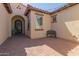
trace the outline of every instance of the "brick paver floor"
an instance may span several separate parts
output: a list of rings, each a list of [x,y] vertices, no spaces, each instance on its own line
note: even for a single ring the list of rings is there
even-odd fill
[[[79,44],[77,43],[72,42],[62,39],[47,38],[41,39],[33,39],[33,40],[26,37],[27,36],[20,35],[16,35],[18,36],[13,36],[13,37],[5,41],[0,47],[0,55],[13,56],[70,56],[71,55],[72,56],[79,55]]]

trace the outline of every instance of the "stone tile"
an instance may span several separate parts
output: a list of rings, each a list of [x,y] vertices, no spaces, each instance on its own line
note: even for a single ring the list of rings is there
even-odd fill
[[[13,37],[5,41],[0,47],[0,55],[3,56],[78,56],[79,54],[79,44],[72,42],[62,39],[48,38],[40,39],[36,39],[32,40],[23,35],[16,35],[18,36],[13,36]]]

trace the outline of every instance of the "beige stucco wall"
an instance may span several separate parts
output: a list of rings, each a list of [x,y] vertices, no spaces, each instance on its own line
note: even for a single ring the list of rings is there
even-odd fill
[[[29,24],[29,30],[27,30],[27,35],[30,39],[31,37],[31,13],[29,12],[27,16],[27,28],[28,26],[28,22]]]
[[[51,19],[52,21],[51,16],[52,15],[42,13],[40,12],[35,11],[31,10],[31,12],[29,14],[30,25],[30,29],[31,30],[27,31],[28,19],[26,15],[25,17],[23,13],[24,13],[23,11],[21,15],[21,13],[22,9],[21,12],[19,9],[17,14],[16,10],[17,12],[17,10],[14,6],[16,5],[12,5],[11,4],[11,8],[12,6],[14,7],[14,9],[12,8],[13,9],[13,13],[12,14],[8,14],[6,10],[2,4],[0,4],[0,15],[1,13],[0,18],[0,44],[1,44],[9,37],[11,37],[11,21],[13,16],[18,15],[22,16],[25,20],[25,34],[29,36],[30,36],[31,39],[41,38],[46,37],[46,31],[51,29],[52,28],[54,31],[55,29],[57,33],[57,37],[64,38],[65,39],[79,41],[79,4],[76,5],[67,9],[57,13],[57,23],[53,23],[52,26],[51,28]],[[43,18],[43,30],[39,31],[36,31],[35,28],[36,17],[35,13],[41,14],[44,15]],[[23,10],[26,8],[22,6]]]
[[[12,24],[12,17],[16,16],[14,15],[20,15],[18,14],[14,13],[16,14],[12,14],[10,15],[9,26],[9,35],[11,38],[12,34],[11,36]],[[24,18],[25,22],[25,33],[27,36],[27,23],[28,25],[27,21],[28,23],[27,16],[21,15],[19,16],[22,16]]]
[[[10,3],[13,14],[25,15],[24,14],[26,9],[26,5],[25,7],[22,3]],[[16,7],[18,7],[18,6],[19,4],[20,9]]]
[[[15,4],[17,3],[12,3],[10,4],[12,9],[12,14],[10,14],[10,15],[9,19],[10,17],[9,22],[9,34],[10,38],[12,35],[11,34],[11,28],[12,30],[11,26],[12,28],[12,22],[11,24],[12,18],[13,16],[17,15],[22,16],[25,20],[25,34],[28,35],[27,29],[28,19],[27,21],[27,16],[24,16],[24,14],[26,7],[19,3]],[[17,6],[19,5],[21,9],[18,9]]]
[[[8,19],[9,21],[9,15],[3,5],[3,4],[0,3],[0,45],[8,38],[9,34],[9,24]]]
[[[79,41],[79,4],[78,4],[74,6],[66,9],[62,11],[57,13],[57,23],[55,23],[52,25],[52,29],[55,30],[56,30],[57,34],[57,38],[58,37],[70,40],[74,40]],[[75,37],[74,38],[74,36],[75,36]]]
[[[46,14],[35,11],[31,11],[30,15],[31,17],[31,23],[30,21],[31,25],[31,39],[42,38],[46,37],[46,31],[50,29],[51,28],[50,25],[50,19],[51,19],[49,14]],[[36,31],[35,28],[36,17],[35,13],[41,14],[45,15],[43,17],[43,30],[41,31]]]
[[[13,36],[11,34],[11,28],[12,30],[11,25],[12,17],[16,15],[18,15],[22,16],[25,20],[25,34],[28,35],[27,29],[28,19],[27,21],[27,16],[24,16],[24,14],[26,7],[19,3],[15,4],[17,3],[12,3],[11,5],[10,3],[12,10],[12,14],[10,14],[9,25],[9,37]],[[17,6],[20,5],[21,9],[18,9]]]

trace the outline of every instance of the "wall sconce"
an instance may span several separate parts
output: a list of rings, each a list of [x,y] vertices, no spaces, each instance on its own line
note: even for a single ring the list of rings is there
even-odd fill
[[[21,6],[19,5],[15,8],[20,9],[21,9]]]

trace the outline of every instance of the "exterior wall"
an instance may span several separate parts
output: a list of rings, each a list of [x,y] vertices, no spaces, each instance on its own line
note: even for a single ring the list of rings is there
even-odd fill
[[[11,24],[12,18],[13,16],[18,15],[22,16],[25,20],[25,34],[28,35],[27,29],[28,19],[27,21],[27,16],[24,16],[24,14],[26,7],[19,3],[15,4],[17,3],[12,3],[10,4],[13,12],[14,13],[10,14],[9,25],[9,35],[11,38],[11,32],[12,22]],[[17,6],[19,5],[21,9],[18,9]]]
[[[10,3],[13,13],[14,14],[24,15],[25,9],[26,11],[26,6],[22,5],[22,3]],[[20,8],[16,8],[18,7],[18,4]]]
[[[28,19],[27,24],[29,24],[29,29],[27,31],[27,35],[30,39],[31,37],[31,21],[30,23],[31,19],[31,15],[29,11],[29,14],[27,16],[27,21]],[[28,25],[27,26],[28,28]]]
[[[66,39],[71,40],[79,41],[79,4],[76,5],[62,11],[57,13],[57,23],[55,23],[52,25],[52,29],[55,30],[56,30],[57,34],[57,38],[58,37]]]
[[[28,19],[26,15],[25,17],[23,12],[21,13],[22,10],[24,11],[26,8],[22,6],[22,9],[21,11],[16,9],[16,8],[15,4],[12,5],[11,3],[11,5],[13,12],[12,14],[8,14],[6,10],[2,4],[0,4],[0,15],[1,13],[0,18],[0,45],[9,37],[11,37],[11,32],[12,28],[11,27],[12,23],[11,20],[12,22],[12,17],[16,15],[18,15],[22,16],[25,20],[25,34],[31,37],[31,39],[41,38],[46,37],[46,33],[48,29],[49,31],[51,28],[51,22],[52,18],[51,20],[51,15],[42,13],[40,12],[35,11],[31,10],[31,12],[29,14],[30,26],[30,30],[27,31]],[[57,23],[53,23],[52,25],[52,29],[55,30],[56,30],[57,34],[57,38],[58,37],[70,40],[74,40],[79,42],[79,4],[78,4],[74,6],[62,11],[57,13]],[[37,31],[35,29],[36,16],[35,13],[44,15],[43,18],[43,30]]]
[[[9,34],[9,24],[8,19],[9,21],[9,15],[3,5],[3,4],[0,3],[0,45],[8,38]]]
[[[42,38],[46,37],[46,32],[48,29],[49,31],[51,27],[50,26],[50,22],[51,18],[50,20],[50,15],[38,12],[34,11],[31,11],[30,15],[31,17],[31,23],[30,21],[31,25],[31,39]],[[36,17],[35,13],[41,14],[45,15],[43,17],[43,30],[41,31],[36,31],[35,28]]]
[[[12,27],[11,29],[12,25],[12,17],[16,15],[20,15],[18,14],[12,14],[10,15],[9,26],[9,35],[11,38],[12,34],[11,36]],[[28,20],[27,22],[27,16],[21,15],[19,16],[22,16],[24,18],[25,22],[25,35],[27,35],[27,26],[28,22],[27,24]]]

